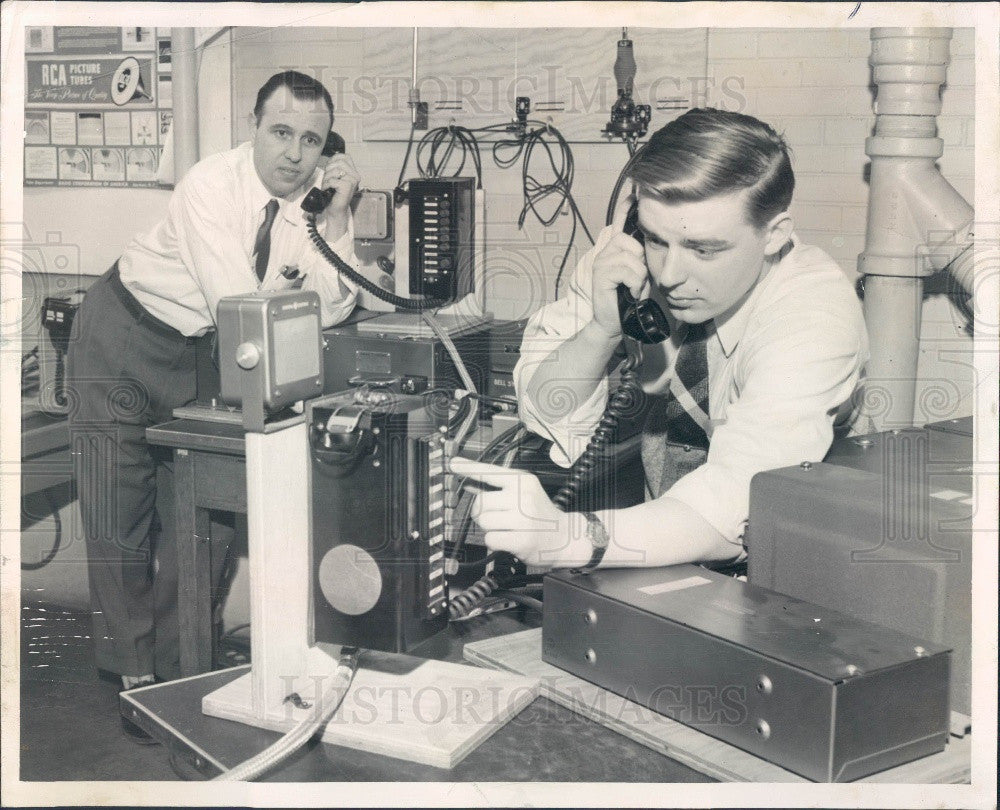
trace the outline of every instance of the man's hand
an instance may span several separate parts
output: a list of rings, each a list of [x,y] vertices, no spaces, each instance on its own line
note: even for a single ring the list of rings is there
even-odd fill
[[[550,567],[572,556],[569,550],[574,536],[580,534],[578,516],[560,511],[544,492],[536,476],[527,472],[468,460],[457,456],[450,461],[451,473],[496,488],[479,492],[473,505],[472,516],[485,533],[485,543],[490,549],[510,552],[527,564],[540,567]]]
[[[360,176],[350,157],[343,152],[332,156],[324,171],[322,187],[332,189],[336,192],[325,212],[328,221],[326,237],[328,241],[334,241],[346,232],[351,203],[360,183]]]
[[[592,293],[595,324],[610,338],[621,338],[621,328],[616,289],[619,284],[625,284],[635,298],[640,299],[648,286],[648,275],[643,246],[635,239],[623,233],[616,233],[594,259],[592,274]]]

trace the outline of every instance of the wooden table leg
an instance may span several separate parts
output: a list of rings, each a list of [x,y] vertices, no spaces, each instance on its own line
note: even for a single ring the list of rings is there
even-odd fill
[[[176,449],[175,454],[175,502],[178,550],[178,617],[180,640],[180,665],[182,677],[211,671],[213,647],[211,605],[211,531],[209,510],[196,505],[194,466],[194,455],[186,449]]]

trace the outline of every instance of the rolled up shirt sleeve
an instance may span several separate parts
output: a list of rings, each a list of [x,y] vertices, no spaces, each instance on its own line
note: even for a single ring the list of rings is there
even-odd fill
[[[789,312],[745,336],[741,362],[735,372],[740,393],[728,407],[725,420],[714,428],[706,463],[677,481],[663,496],[680,500],[698,513],[730,542],[742,547],[747,521],[751,478],[761,471],[822,460],[832,443],[834,420],[844,403],[851,400],[859,383],[868,351],[863,325],[849,308],[841,313],[834,307],[821,311]]]
[[[541,308],[530,319],[525,329],[518,361],[513,372],[514,385],[521,419],[528,429],[553,441],[550,456],[554,463],[567,467],[583,452],[606,407],[608,396],[608,381],[606,377],[600,380],[592,394],[582,402],[556,377],[539,392],[538,402],[527,395],[528,385],[541,365],[568,340],[576,335],[593,317],[591,298],[591,278],[593,258],[615,231],[605,228],[598,237],[596,245],[582,257],[569,284],[564,297]],[[557,353],[553,362],[559,363]]]

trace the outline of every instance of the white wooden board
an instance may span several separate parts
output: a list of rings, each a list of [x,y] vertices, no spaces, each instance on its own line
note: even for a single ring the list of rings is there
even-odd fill
[[[322,741],[441,768],[451,768],[535,699],[540,689],[536,679],[459,664],[420,660],[404,656],[380,656],[374,669],[365,667],[364,658],[344,701],[322,734]],[[261,719],[251,710],[251,677],[248,673],[205,697],[201,706],[205,714],[281,731],[288,730],[308,714],[308,708],[298,709],[287,703],[280,709]],[[321,692],[327,685],[321,677],[313,681]],[[314,696],[302,688],[301,699],[311,702]],[[385,666],[386,661],[395,661],[395,666]],[[310,683],[307,677],[297,683]]]

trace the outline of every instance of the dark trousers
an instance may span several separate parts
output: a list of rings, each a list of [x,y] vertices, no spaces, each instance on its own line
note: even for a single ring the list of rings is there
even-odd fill
[[[74,321],[74,333],[68,356],[71,443],[87,549],[96,659],[99,668],[123,675],[156,674],[165,679],[179,677],[179,651],[177,609],[177,562],[170,450],[148,446],[145,436],[146,427],[172,419],[172,409],[196,398],[195,342],[147,313],[120,282],[116,265],[88,290]]]

